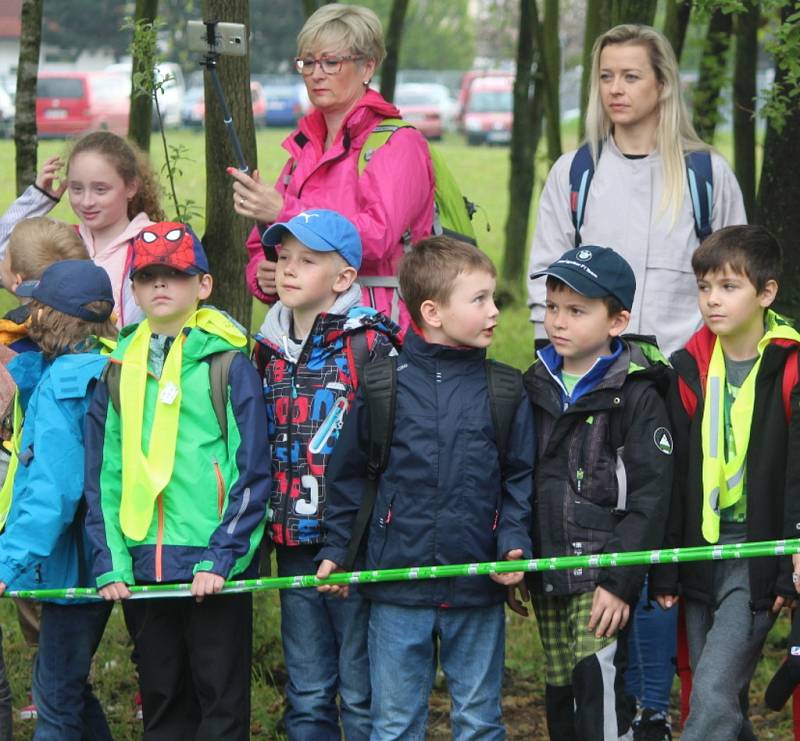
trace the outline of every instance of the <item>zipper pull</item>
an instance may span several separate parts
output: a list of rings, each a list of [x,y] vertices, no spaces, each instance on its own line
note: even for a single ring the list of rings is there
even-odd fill
[[[583,477],[584,479],[584,471],[582,468],[578,468],[576,472],[577,493],[581,492]]]

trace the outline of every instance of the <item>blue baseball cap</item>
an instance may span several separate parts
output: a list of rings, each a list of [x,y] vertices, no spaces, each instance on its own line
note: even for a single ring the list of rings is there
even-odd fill
[[[313,251],[326,252],[337,252],[349,265],[358,270],[362,259],[362,244],[359,234],[352,222],[336,211],[325,209],[310,209],[300,213],[288,221],[275,223],[267,229],[262,238],[263,245],[268,247],[279,244],[285,232],[289,232],[304,245]]]
[[[633,303],[636,286],[636,281],[634,273],[628,262],[611,248],[591,245],[583,245],[566,252],[546,269],[529,275],[533,279],[544,276],[552,276],[562,281],[578,293],[589,298],[601,298],[610,295],[618,299],[624,308],[630,312]]]
[[[38,281],[27,281],[17,287],[16,295],[32,298],[63,313],[91,322],[102,322],[109,318],[113,310],[114,300],[111,282],[106,271],[87,259],[74,259],[55,262],[46,268]],[[106,301],[109,305],[106,312],[96,312],[88,309],[86,305],[98,301]]]

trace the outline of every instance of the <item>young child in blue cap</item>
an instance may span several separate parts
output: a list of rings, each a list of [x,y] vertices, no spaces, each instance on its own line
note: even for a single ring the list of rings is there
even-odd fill
[[[550,343],[538,352],[538,358],[524,376],[536,423],[537,443],[535,532],[532,538],[536,557],[553,557],[642,550],[661,547],[672,482],[672,437],[663,395],[668,369],[656,347],[642,338],[624,338],[636,287],[633,270],[619,254],[606,247],[586,245],[569,251],[534,278],[546,276],[545,327]],[[640,592],[646,569],[629,567],[602,569],[587,568],[534,574],[528,579],[546,660],[546,716],[551,739],[591,741],[617,739],[630,729],[630,708],[624,700],[622,676],[625,666],[625,629]],[[511,594],[512,607],[521,607]]]
[[[29,337],[42,351],[20,353],[7,366],[19,389],[15,403],[25,416],[20,435],[14,439],[14,455],[9,468],[9,484],[0,493],[5,528],[0,538],[0,595],[7,589],[39,589],[90,586],[90,564],[81,505],[84,485],[84,420],[94,387],[108,359],[100,353],[100,337],[114,338],[117,332],[111,318],[114,302],[112,287],[106,271],[87,260],[65,260],[49,265],[38,281],[30,281],[17,286],[17,295],[31,297]],[[113,739],[102,710],[87,681],[93,656],[101,639],[112,606],[104,603],[58,600],[43,602],[38,652],[33,670],[33,696],[38,711],[36,739],[82,738]]]
[[[316,572],[315,558],[322,544],[321,524],[326,515],[327,494],[325,472],[344,418],[352,402],[361,368],[369,360],[389,354],[397,340],[399,328],[374,309],[361,306],[361,290],[355,282],[362,255],[361,239],[352,222],[333,210],[315,209],[304,211],[287,222],[273,224],[264,236],[265,244],[279,246],[276,279],[279,301],[271,308],[256,338],[255,361],[263,380],[272,449],[271,533],[280,577]],[[308,590],[281,590],[281,633],[288,675],[285,723],[288,738],[340,739],[340,721],[348,741],[369,739],[371,729],[369,666],[367,656],[368,604],[354,588],[349,599],[343,600]]]

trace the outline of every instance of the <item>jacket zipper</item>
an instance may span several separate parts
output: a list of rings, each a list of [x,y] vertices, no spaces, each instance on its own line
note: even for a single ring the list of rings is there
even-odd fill
[[[157,497],[158,511],[158,521],[155,556],[155,574],[156,582],[161,582],[163,577],[162,567],[163,545],[164,517],[163,498],[163,493]]]
[[[322,166],[329,166],[343,159],[348,155],[350,148],[350,141],[349,132],[345,131],[343,135],[343,142],[342,140],[343,151],[335,157],[332,158],[323,163],[318,163],[310,173],[306,177],[298,189],[297,195],[298,199],[302,196],[302,192],[310,177],[314,175]],[[286,188],[288,191],[288,182]]]
[[[287,483],[287,490],[283,505],[282,520],[282,530],[283,544],[287,544],[287,527],[292,488],[294,476],[294,466],[292,460],[292,433],[294,409],[294,403],[297,397],[297,392],[295,378],[297,366],[299,362],[299,357],[297,363],[291,363],[290,381],[291,385],[290,402],[287,421],[287,464],[288,468]]]
[[[215,458],[213,461],[213,466],[217,482],[218,512],[218,520],[221,521],[222,517],[225,493],[225,483],[218,460]]]

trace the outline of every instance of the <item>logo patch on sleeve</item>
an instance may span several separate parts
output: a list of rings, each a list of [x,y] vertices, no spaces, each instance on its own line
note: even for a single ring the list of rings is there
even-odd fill
[[[661,452],[667,455],[671,455],[673,451],[673,442],[671,434],[665,427],[660,427],[655,430],[653,439],[656,446]]]

